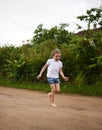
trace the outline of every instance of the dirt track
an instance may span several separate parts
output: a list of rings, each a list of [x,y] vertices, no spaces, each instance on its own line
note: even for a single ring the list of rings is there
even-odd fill
[[[20,89],[16,89],[10,88],[0,87],[0,130],[102,130],[102,98],[90,97],[81,96],[73,95],[56,95],[56,102],[58,106],[57,108],[54,108],[50,106],[49,100],[47,96],[47,94],[40,92],[33,91]]]

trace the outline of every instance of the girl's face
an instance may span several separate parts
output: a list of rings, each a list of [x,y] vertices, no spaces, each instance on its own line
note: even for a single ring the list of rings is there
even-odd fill
[[[56,53],[53,57],[56,61],[61,59],[61,53]]]

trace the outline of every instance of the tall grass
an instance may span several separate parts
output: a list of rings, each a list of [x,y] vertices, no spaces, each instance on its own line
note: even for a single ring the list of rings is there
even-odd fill
[[[69,83],[65,83],[61,84],[61,92],[59,93],[73,94],[77,94],[91,96],[102,96],[102,85],[98,86],[91,86],[93,85],[89,86],[78,86],[78,87]],[[45,92],[49,92],[50,91],[50,87],[49,87],[48,83],[43,83],[39,82],[29,83],[25,82],[27,83],[24,82],[22,83],[8,80],[4,79],[0,79],[0,86],[8,87],[17,88],[28,89],[32,90],[36,90]]]

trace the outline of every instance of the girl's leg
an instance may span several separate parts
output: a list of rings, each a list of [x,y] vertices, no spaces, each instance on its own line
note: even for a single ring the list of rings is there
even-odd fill
[[[61,84],[57,83],[56,82],[55,87],[56,92],[60,92],[60,85]]]
[[[52,104],[53,107],[56,107],[56,105],[54,101],[55,94],[56,90],[55,88],[55,84],[50,84],[51,89],[51,93],[50,97]]]
[[[49,92],[48,95],[50,99],[51,102],[52,98],[51,95],[52,97],[52,92]]]
[[[60,92],[60,84],[56,83],[58,84],[50,84],[51,90],[50,94],[49,92],[48,95],[50,98],[50,100],[53,104],[54,102],[54,97],[56,92]]]

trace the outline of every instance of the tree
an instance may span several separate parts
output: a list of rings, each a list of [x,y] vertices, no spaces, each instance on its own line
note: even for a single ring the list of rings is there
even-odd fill
[[[34,34],[33,38],[31,42],[34,44],[43,42],[43,41],[47,40],[47,38],[48,30],[43,28],[43,24],[39,24],[34,32]]]
[[[101,25],[102,23],[102,9],[101,8],[97,9],[99,8],[91,8],[91,9],[86,11],[86,15],[82,15],[77,17],[80,21],[86,21],[87,23],[87,27],[89,30],[92,23],[95,30],[97,25]]]
[[[34,35],[32,41],[32,42],[34,45],[37,44],[41,43],[47,40],[55,40],[57,44],[68,43],[70,39],[70,37],[72,33],[71,33],[67,30],[67,26],[68,28],[69,24],[64,23],[62,24],[58,25],[60,26],[55,26],[49,29],[47,29],[43,28],[43,24],[38,25],[36,30],[34,31]]]

